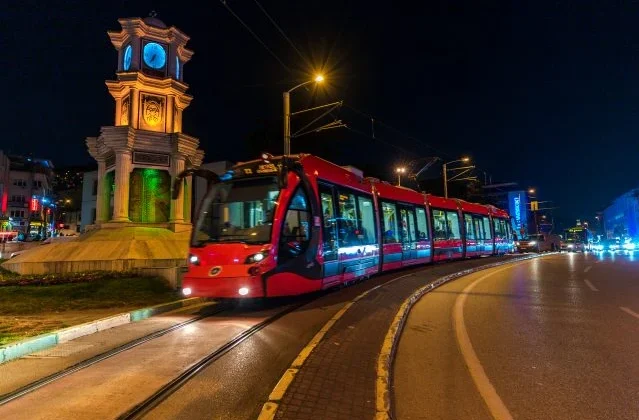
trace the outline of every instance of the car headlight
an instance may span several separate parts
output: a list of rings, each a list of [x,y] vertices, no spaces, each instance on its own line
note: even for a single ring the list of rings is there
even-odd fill
[[[538,243],[535,241],[531,241],[530,240],[529,245],[535,245]]]
[[[262,251],[255,254],[248,256],[245,262],[245,264],[251,264],[256,263],[261,261],[268,256],[268,251]]]
[[[194,265],[200,265],[200,261],[198,256],[193,254],[190,254],[189,257],[189,262]]]
[[[515,244],[515,246],[519,246],[519,242],[517,241],[513,244]]]
[[[603,250],[604,248],[604,246],[602,245],[594,245],[594,249],[599,250]]]
[[[566,246],[568,247],[566,248],[574,248],[574,245],[570,244]]]

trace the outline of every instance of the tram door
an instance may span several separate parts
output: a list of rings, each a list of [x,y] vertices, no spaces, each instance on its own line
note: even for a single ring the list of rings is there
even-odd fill
[[[322,216],[322,254],[324,262],[324,272],[325,284],[341,281],[338,268],[338,258],[337,223],[334,192],[331,186],[319,183],[319,188]]]
[[[411,264],[417,257],[417,238],[415,214],[414,207],[411,206],[399,205],[400,215],[400,224],[401,222],[400,230],[402,246],[402,258],[403,264]]]

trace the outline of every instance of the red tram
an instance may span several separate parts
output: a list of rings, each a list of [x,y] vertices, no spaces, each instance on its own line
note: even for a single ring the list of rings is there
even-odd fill
[[[184,177],[192,175],[203,176],[209,180],[208,191],[201,204],[193,231],[188,270],[183,279],[182,290],[185,295],[228,298],[268,297],[296,295],[319,290],[385,271],[437,261],[512,253],[513,245],[508,213],[494,207],[422,194],[410,189],[394,186],[374,178],[365,178],[355,170],[339,166],[314,156],[304,154],[280,157],[263,154],[262,159],[239,164],[220,177],[208,170],[194,169],[183,172],[175,182],[174,194],[178,193]]]

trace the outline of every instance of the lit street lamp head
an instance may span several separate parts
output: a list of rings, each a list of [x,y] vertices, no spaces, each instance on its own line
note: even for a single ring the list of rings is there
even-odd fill
[[[533,188],[530,188],[528,191],[529,194],[533,194],[537,191]]]
[[[324,76],[322,75],[317,75],[314,80],[316,81],[314,82],[320,83],[324,81]]]
[[[405,172],[405,168],[403,167],[398,167],[397,169],[396,167],[396,172],[399,173],[403,173]]]
[[[462,162],[466,163],[470,161],[470,158],[468,157],[462,157]]]

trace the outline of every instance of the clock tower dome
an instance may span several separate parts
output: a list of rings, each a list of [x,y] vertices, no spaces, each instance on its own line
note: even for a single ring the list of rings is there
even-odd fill
[[[200,140],[182,133],[182,114],[193,98],[187,94],[188,86],[184,81],[184,67],[194,53],[186,47],[189,37],[173,26],[169,27],[152,13],[147,18],[119,18],[121,30],[107,32],[117,52],[116,80],[106,80],[107,89],[115,101],[114,125],[102,127],[100,136],[87,138],[89,153],[98,161],[98,192],[95,224],[99,227],[120,226],[124,223],[164,226],[176,230],[190,229],[190,202],[191,180],[187,178],[178,198],[174,200],[170,196],[172,180],[187,167],[200,166],[204,153],[198,148]]]

